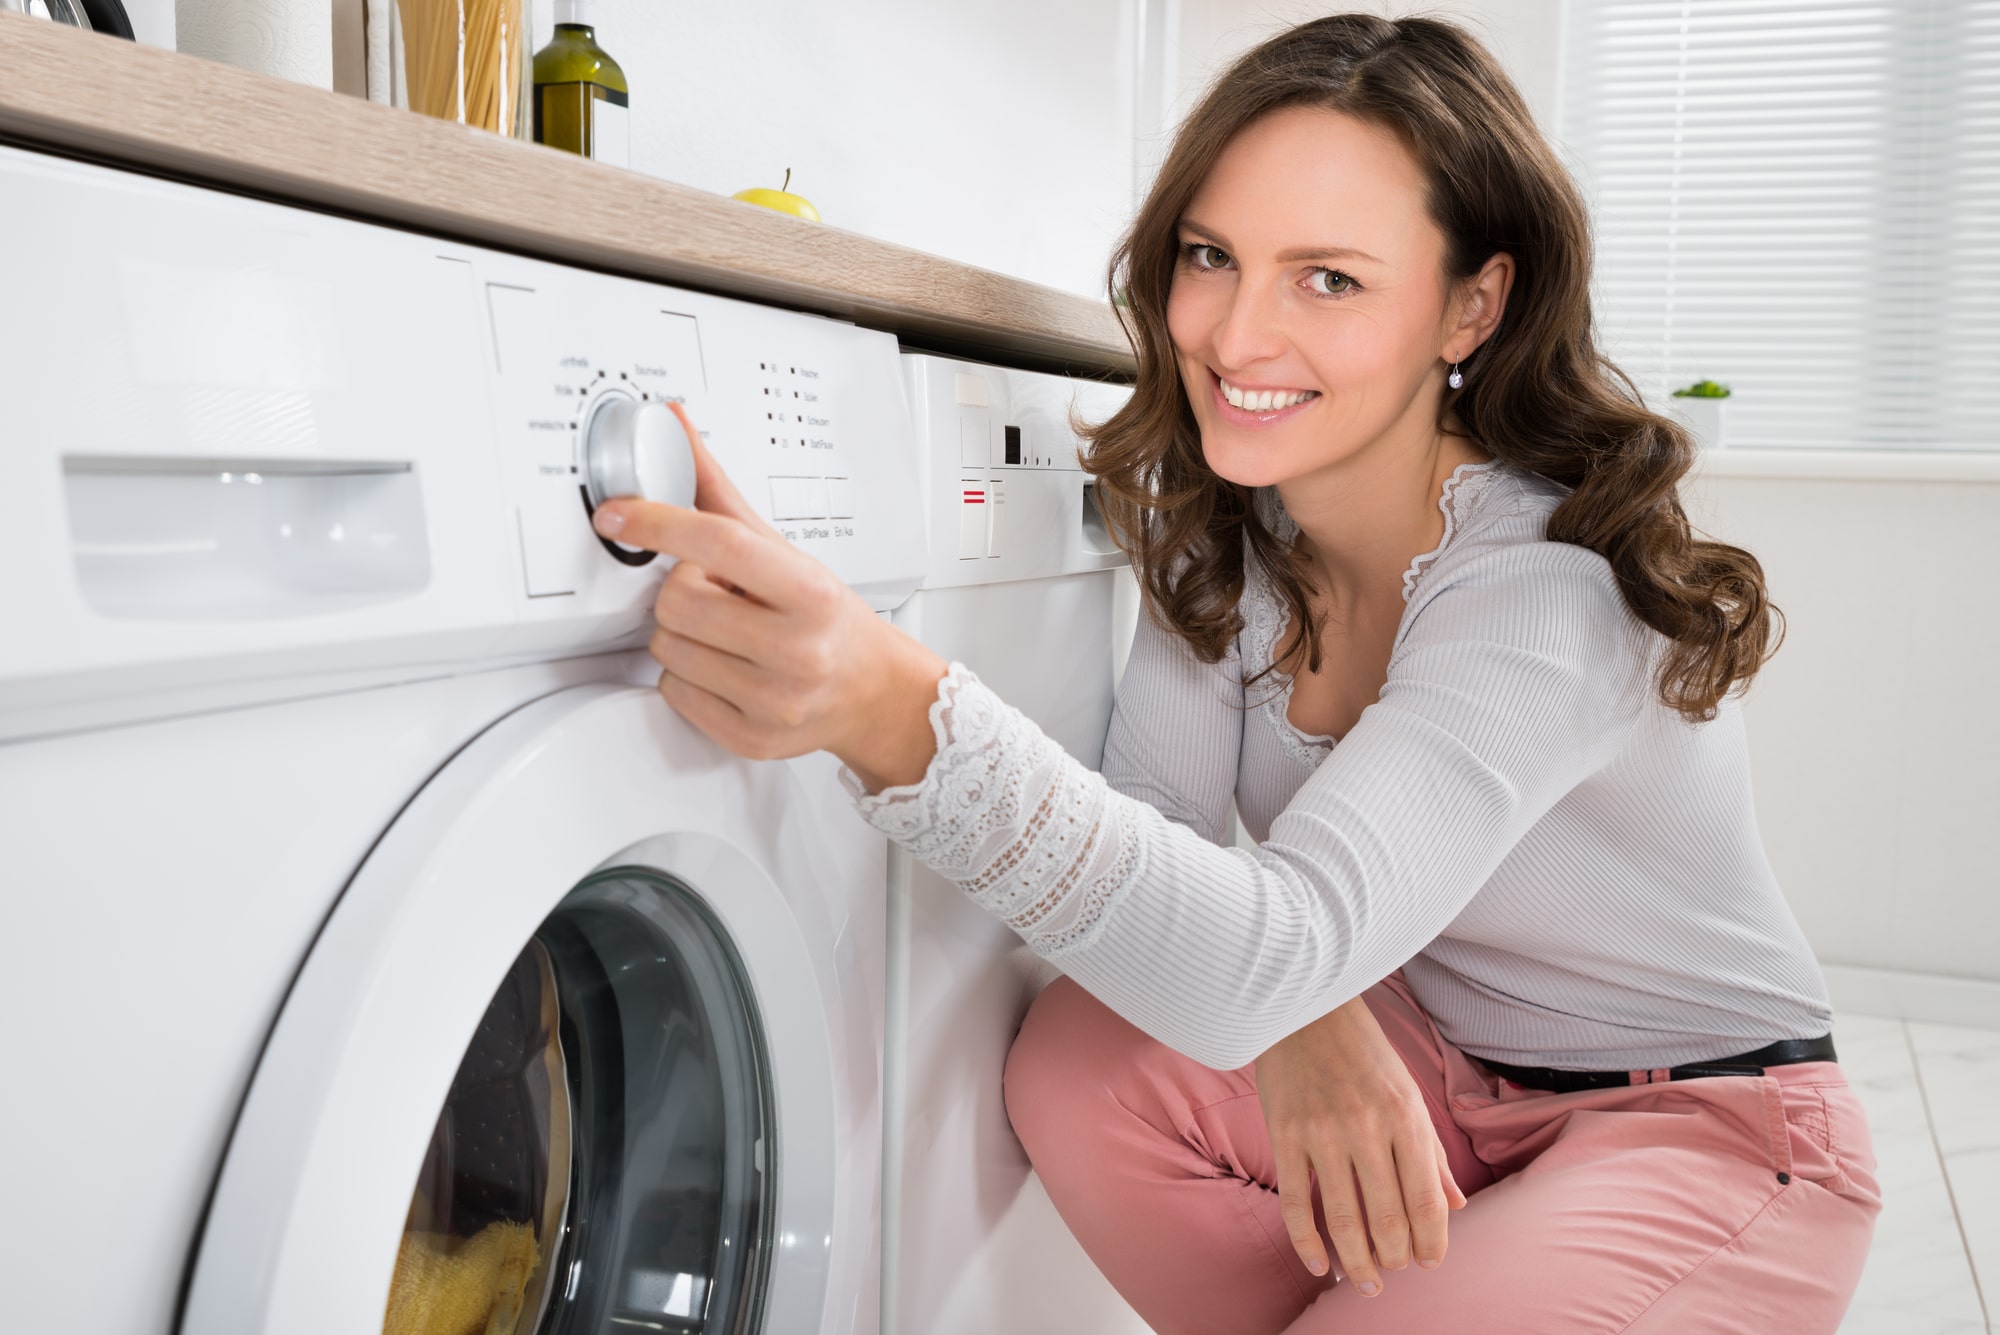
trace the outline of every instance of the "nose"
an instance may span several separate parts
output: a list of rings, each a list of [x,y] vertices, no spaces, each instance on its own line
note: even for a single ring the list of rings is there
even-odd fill
[[[1235,369],[1247,368],[1282,355],[1284,342],[1279,314],[1279,299],[1267,283],[1254,281],[1246,274],[1233,284],[1221,319],[1214,329],[1211,342],[1214,354],[1222,366]]]

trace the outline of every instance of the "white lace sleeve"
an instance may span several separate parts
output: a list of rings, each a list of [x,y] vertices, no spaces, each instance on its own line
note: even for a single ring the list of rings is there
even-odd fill
[[[1106,916],[1139,874],[1140,850],[1129,803],[1117,801],[1103,778],[1077,763],[1027,717],[1004,703],[968,669],[953,663],[929,712],[938,743],[938,754],[921,782],[867,796],[850,771],[841,774],[865,819],[1007,923],[1040,955],[1052,959],[1089,943]]]

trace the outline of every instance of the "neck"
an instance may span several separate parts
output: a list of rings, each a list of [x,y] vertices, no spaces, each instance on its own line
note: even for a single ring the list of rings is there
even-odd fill
[[[1394,428],[1338,462],[1276,487],[1288,514],[1300,529],[1301,545],[1317,567],[1323,594],[1337,607],[1401,594],[1403,573],[1417,556],[1434,549],[1443,538],[1444,518],[1437,502],[1444,484],[1456,467],[1490,458],[1463,434],[1446,434],[1436,429],[1434,416],[1417,420],[1409,415]]]

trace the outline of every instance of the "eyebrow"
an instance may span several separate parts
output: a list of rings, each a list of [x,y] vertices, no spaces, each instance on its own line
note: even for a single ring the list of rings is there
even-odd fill
[[[1386,263],[1376,256],[1354,248],[1333,246],[1321,246],[1285,251],[1276,257],[1279,263],[1333,259],[1360,259],[1379,264]],[[1181,228],[1198,234],[1226,250],[1232,249],[1217,231],[1188,219],[1183,219],[1179,224]]]

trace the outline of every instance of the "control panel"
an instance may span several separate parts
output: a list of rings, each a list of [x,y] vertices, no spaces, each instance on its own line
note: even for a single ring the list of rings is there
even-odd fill
[[[117,259],[99,266],[52,265],[26,252],[0,252],[0,286],[23,337],[0,362],[7,478],[0,491],[0,585],[18,623],[0,642],[0,738],[485,665],[645,644],[663,559],[598,538],[590,514],[614,496],[692,504],[697,442],[772,525],[883,611],[901,603],[922,579],[927,557],[918,459],[895,338],[834,320],[641,282],[0,147],[0,192],[23,227]]]
[[[506,494],[515,516],[524,594],[541,609],[557,600],[613,600],[653,555],[597,539],[587,521],[596,504],[623,494],[688,505],[694,493],[690,432],[716,457],[739,490],[785,537],[830,564],[854,586],[890,607],[905,593],[920,520],[910,470],[907,419],[893,374],[894,346],[890,337],[831,321],[545,265],[480,264],[492,340],[495,426]]]
[[[925,354],[905,354],[904,372],[919,440],[929,544],[925,587],[951,587],[1040,578],[1122,566],[1126,561],[1104,527],[1078,453],[1084,447],[1075,427],[1108,419],[1130,396],[1125,386],[1045,374],[1010,370]]]

